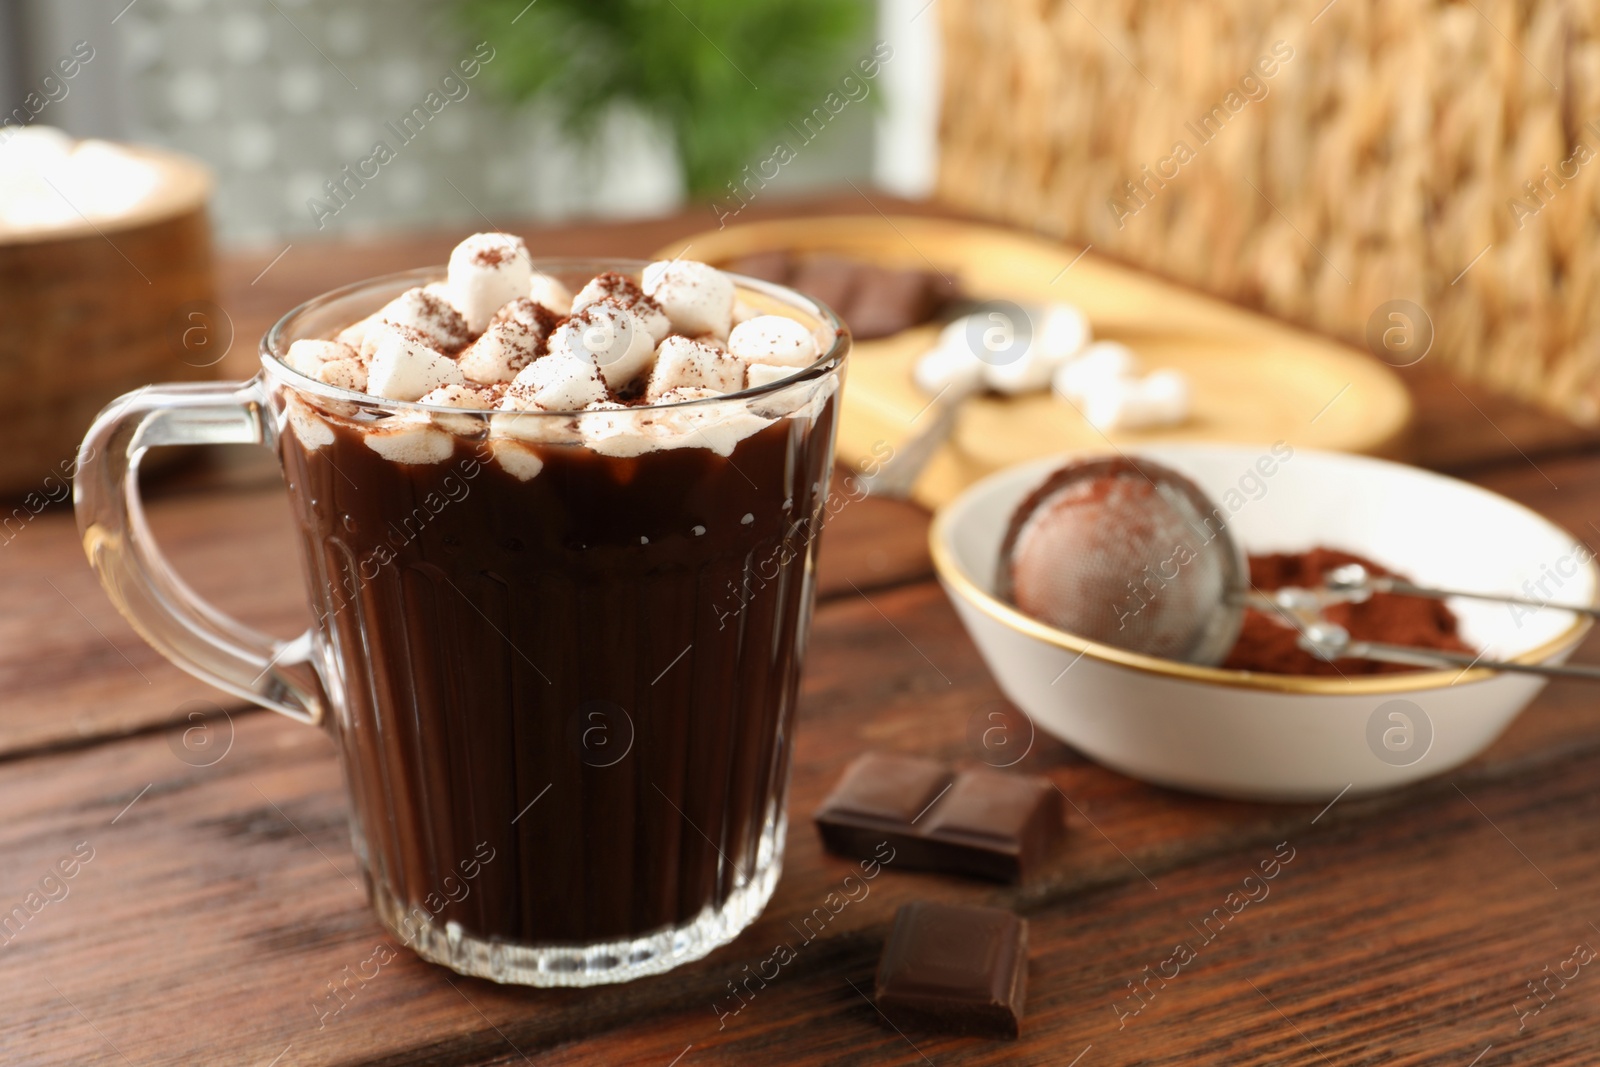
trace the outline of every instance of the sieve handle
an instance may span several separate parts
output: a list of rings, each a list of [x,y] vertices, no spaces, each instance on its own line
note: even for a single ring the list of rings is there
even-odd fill
[[[1302,629],[1299,645],[1302,649],[1327,661],[1342,658],[1356,658],[1428,668],[1461,667],[1463,671],[1476,667],[1499,671],[1533,674],[1551,677],[1567,677],[1600,681],[1600,667],[1593,666],[1529,663],[1488,659],[1456,652],[1350,639],[1348,633],[1341,627],[1321,622]]]
[[[1479,667],[1493,670],[1533,674],[1555,677],[1568,677],[1600,681],[1600,667],[1579,665],[1563,665],[1515,662],[1484,659],[1442,650],[1428,650],[1371,642],[1351,642],[1349,655],[1359,658],[1427,667]]]
[[[979,392],[982,388],[960,389],[948,385],[929,405],[934,411],[933,418],[925,428],[904,442],[878,471],[860,480],[869,496],[901,500],[909,499],[917,479],[939,449],[952,434],[961,408],[967,399]],[[912,422],[922,415],[920,411]]]
[[[1515,595],[1451,590],[1420,586],[1400,578],[1388,576],[1374,576],[1358,564],[1351,564],[1331,570],[1326,576],[1328,588],[1346,599],[1363,600],[1373,592],[1389,593],[1434,599],[1463,598],[1513,605],[1535,609],[1561,610],[1600,619],[1600,607],[1547,602]]]

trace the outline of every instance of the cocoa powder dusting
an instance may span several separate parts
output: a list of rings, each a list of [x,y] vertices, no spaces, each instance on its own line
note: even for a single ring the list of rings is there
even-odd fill
[[[434,293],[422,288],[416,296],[417,309],[435,341],[430,346],[452,357],[457,356],[472,341],[472,335],[466,320],[457,309],[446,300]]]
[[[1365,603],[1329,606],[1323,613],[1328,620],[1345,628],[1356,639],[1476,654],[1458,635],[1458,619],[1441,600],[1375,592]],[[1359,659],[1341,659],[1329,664],[1298,648],[1298,632],[1261,612],[1247,608],[1240,637],[1222,665],[1226,668],[1278,674],[1311,675],[1362,675],[1410,671],[1418,668]],[[1319,547],[1300,553],[1249,556],[1250,580],[1259,591],[1270,592],[1287,586],[1321,588],[1327,570],[1357,562],[1374,575],[1395,574],[1366,558],[1336,549]]]
[[[643,296],[642,288],[635,280],[619,272],[608,271],[598,274],[589,284],[596,286],[605,294],[606,298],[616,299],[623,302],[620,306],[627,307]]]

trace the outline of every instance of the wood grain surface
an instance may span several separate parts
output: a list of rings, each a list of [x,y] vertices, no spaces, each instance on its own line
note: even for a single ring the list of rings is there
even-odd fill
[[[0,770],[0,916],[38,890],[49,901],[0,939],[0,1064],[345,1064],[1051,1064],[1136,1064],[1556,1064],[1600,1062],[1600,970],[1587,964],[1562,985],[1578,944],[1600,946],[1600,799],[1592,788],[1600,750],[1600,703],[1578,683],[1554,683],[1485,755],[1450,776],[1379,797],[1308,806],[1251,805],[1198,798],[1135,783],[1040,735],[1019,766],[1051,777],[1069,799],[1069,841],[1035,880],[1010,888],[887,869],[809,943],[795,932],[853,868],[822,851],[808,817],[850,757],[868,746],[971,761],[970,722],[1002,699],[927,567],[924,512],[868,499],[844,508],[823,535],[821,587],[799,709],[785,874],[766,913],[733,944],[664,978],[587,991],[533,991],[460,978],[408,955],[368,912],[347,831],[343,788],[332,747],[321,733],[240,705],[161,662],[112,611],[84,565],[69,513],[48,508],[0,547],[0,677],[6,696]],[[894,1032],[864,998],[895,906],[920,897],[1014,906],[1031,921],[1028,1011],[1016,1044]],[[238,452],[187,466],[152,483],[151,524],[196,589],[252,624],[288,635],[306,618],[286,508],[270,459]],[[1432,381],[1413,394],[1423,426],[1436,425],[1433,462],[1542,511],[1593,546],[1600,540],[1600,466],[1581,435],[1540,416]],[[367,272],[441,259],[449,237],[294,249],[251,286],[278,249],[225,261],[225,303],[252,332],[303,295]],[[551,251],[644,252],[704,223],[685,218],[644,227],[575,228],[531,235]],[[1279,848],[1294,850],[1269,889],[1208,939],[1194,929]],[[743,981],[782,942],[797,955],[736,1014],[728,983]],[[1184,941],[1195,956],[1167,981],[1151,977]],[[346,978],[382,946],[395,955],[368,981]],[[1600,637],[1578,654],[1600,659]]]

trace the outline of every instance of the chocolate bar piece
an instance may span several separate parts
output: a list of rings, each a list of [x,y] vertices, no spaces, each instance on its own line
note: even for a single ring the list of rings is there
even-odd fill
[[[960,299],[960,291],[951,280],[931,271],[894,269],[829,253],[800,254],[791,250],[779,249],[748,254],[721,265],[731,271],[791,286],[831,307],[845,319],[856,339],[865,340],[892,335],[936,318],[944,309]]]
[[[1010,881],[1022,879],[1063,832],[1062,796],[1046,778],[976,768],[956,772],[935,761],[912,756],[867,753],[853,762],[815,816],[824,843],[830,850],[856,859],[879,858],[875,850],[885,841],[894,849],[893,866]]]
[[[1005,909],[922,902],[901,905],[880,962],[875,985],[875,1003],[894,1026],[970,1035],[1017,1038],[1024,1006],[1027,974],[1027,922]]]
[[[799,261],[792,270],[788,284],[804,294],[824,303],[844,317],[844,310],[855,294],[861,272],[872,268],[865,264],[826,254],[809,257]]]
[[[793,256],[785,250],[772,250],[748,254],[724,265],[727,270],[737,273],[780,284],[786,284],[793,269]]]
[[[856,288],[849,302],[841,311],[856,339],[865,340],[889,336],[924,323],[936,316],[943,302],[941,291],[945,286],[940,276],[923,271],[870,268],[862,271],[856,280]]]

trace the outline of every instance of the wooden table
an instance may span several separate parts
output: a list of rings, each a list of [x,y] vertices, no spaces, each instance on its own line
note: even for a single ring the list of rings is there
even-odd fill
[[[885,873],[738,1014],[719,1021],[730,983],[795,935],[790,921],[820,905],[852,865],[822,852],[809,815],[849,757],[867,747],[969,759],[968,722],[1001,698],[929,572],[923,512],[870,500],[842,510],[823,537],[821,591],[800,707],[786,872],[765,915],[733,944],[667,977],[589,991],[537,991],[460,978],[400,951],[369,980],[344,981],[381,946],[399,947],[366,909],[347,835],[344,798],[331,744],[321,733],[237,703],[166,665],[115,614],[82,560],[69,512],[45,511],[0,550],[0,678],[7,696],[0,759],[0,911],[25,908],[0,935],[0,1062],[7,1064],[609,1064],[908,1063],[1165,1064],[1550,1064],[1600,1061],[1600,962],[1572,971],[1576,946],[1600,946],[1600,701],[1574,683],[1555,683],[1485,756],[1447,777],[1382,797],[1301,807],[1221,803],[1140,785],[1040,735],[1021,768],[1049,775],[1070,799],[1070,842],[1039,877],[1016,889],[911,873]],[[897,1034],[864,998],[895,906],[918,897],[1003,904],[1029,917],[1032,943],[1027,1017],[1019,1043]],[[252,623],[288,636],[307,617],[277,472],[255,456],[189,468],[154,485],[151,521],[199,592]],[[1525,409],[1418,374],[1422,457],[1530,505],[1592,543],[1600,539],[1600,465],[1587,453],[1592,437]],[[242,372],[265,323],[298,300],[355,277],[443,260],[450,236],[368,244],[296,245],[261,275],[279,249],[225,259],[224,299],[240,336],[229,364]],[[1264,858],[1294,852],[1272,887],[1164,987],[1145,978]],[[641,253],[707,222],[698,215],[645,225],[565,228],[529,234],[535,252]],[[347,991],[342,1011],[318,1022],[334,984]],[[57,882],[50,872],[77,849],[74,877]],[[809,210],[871,209],[859,201],[810,204]]]

